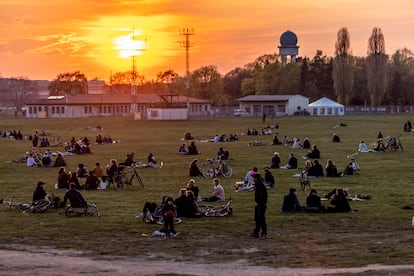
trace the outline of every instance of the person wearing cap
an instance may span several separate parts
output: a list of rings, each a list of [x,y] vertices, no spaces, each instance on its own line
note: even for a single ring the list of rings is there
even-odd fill
[[[274,154],[271,161],[272,162],[271,167],[272,168],[280,168],[280,161],[281,163],[280,157],[278,152],[274,152]]]
[[[46,191],[44,189],[44,182],[40,181],[41,182],[38,182],[37,186],[33,194],[32,201],[34,201],[45,200],[45,199],[47,195]]]
[[[265,216],[265,214],[267,207],[268,200],[267,189],[263,182],[260,174],[254,174],[253,176],[255,188],[255,216],[254,214],[255,222],[255,228],[251,236],[257,238],[259,237],[259,233],[261,229],[261,237],[266,239],[267,235],[267,226]]]

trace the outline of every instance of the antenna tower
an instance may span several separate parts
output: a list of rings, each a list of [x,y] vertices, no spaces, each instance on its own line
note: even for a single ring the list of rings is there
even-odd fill
[[[185,48],[186,52],[186,89],[188,90],[188,94],[190,91],[190,79],[189,60],[189,49],[194,46],[194,44],[190,42],[190,36],[194,35],[194,33],[195,33],[193,28],[189,29],[190,28],[185,28],[180,31],[180,35],[182,35],[185,37],[185,41],[181,41],[180,43],[181,47]]]

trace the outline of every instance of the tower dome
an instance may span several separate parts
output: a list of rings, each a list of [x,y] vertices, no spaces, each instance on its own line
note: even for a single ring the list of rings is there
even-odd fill
[[[281,46],[287,47],[292,46],[296,46],[297,42],[297,38],[296,34],[290,31],[287,31],[283,33],[280,38],[280,42]]]

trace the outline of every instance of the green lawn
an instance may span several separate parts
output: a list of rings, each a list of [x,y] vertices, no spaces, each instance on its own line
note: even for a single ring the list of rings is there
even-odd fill
[[[105,166],[111,158],[123,160],[126,153],[134,152],[136,160],[145,161],[149,151],[165,165],[160,169],[140,169],[139,172],[145,184],[144,191],[136,183],[125,191],[117,192],[113,188],[103,191],[82,191],[88,201],[96,202],[102,214],[100,218],[85,217],[68,219],[60,210],[50,210],[42,214],[24,214],[9,209],[7,205],[0,206],[1,235],[0,244],[18,243],[90,250],[97,254],[145,256],[149,259],[160,258],[181,261],[212,262],[228,262],[243,259],[251,264],[278,267],[349,267],[376,263],[389,264],[411,264],[414,260],[411,220],[414,212],[401,209],[405,205],[414,205],[413,190],[414,171],[412,166],[414,144],[412,134],[402,132],[402,125],[409,115],[365,115],[326,118],[316,117],[289,117],[277,118],[279,138],[285,135],[302,139],[306,137],[320,148],[323,166],[328,158],[335,160],[340,171],[347,163],[346,156],[356,151],[360,139],[370,144],[375,142],[379,130],[385,135],[400,136],[406,151],[359,154],[357,160],[361,170],[360,175],[337,178],[312,179],[311,184],[322,195],[337,187],[348,188],[351,194],[369,194],[373,199],[363,202],[351,202],[351,206],[357,212],[342,214],[300,214],[286,215],[280,213],[282,199],[290,187],[299,188],[299,180],[292,177],[293,170],[271,170],[277,181],[277,188],[269,190],[269,207],[266,215],[269,231],[267,240],[249,238],[254,227],[253,214],[254,204],[253,193],[234,193],[234,186],[252,166],[257,166],[262,174],[264,166],[269,166],[274,151],[278,151],[284,165],[290,152],[295,153],[301,165],[305,162],[301,158],[308,150],[293,150],[287,146],[270,146],[272,136],[245,136],[247,128],[264,128],[261,118],[240,118],[194,119],[187,121],[136,121],[124,118],[50,119],[37,120],[17,119],[0,119],[0,130],[21,130],[24,135],[39,130],[47,131],[52,140],[54,135],[61,135],[63,141],[69,141],[72,136],[79,138],[86,136],[93,141],[98,134],[109,135],[122,141],[118,144],[92,145],[92,154],[65,157],[69,170],[75,170],[79,162],[92,169],[96,161]],[[182,137],[189,130],[197,140],[210,139],[216,134],[238,133],[241,141],[230,143],[196,143],[201,153],[197,158],[201,161],[214,157],[220,146],[229,148],[233,174],[232,178],[220,178],[228,197],[233,199],[233,217],[186,219],[177,228],[182,236],[168,240],[151,237],[139,237],[139,232],[151,232],[160,228],[135,219],[146,201],[160,202],[162,195],[177,197],[179,189],[185,186],[188,180],[188,165],[193,156],[178,156],[177,151]],[[38,181],[44,181],[48,192],[63,198],[64,192],[53,188],[57,178],[58,168],[28,168],[23,164],[6,162],[21,157],[31,146],[31,142],[0,138],[0,196],[6,200],[13,196],[22,201],[29,201]],[[208,179],[196,179],[201,195],[208,196],[212,189],[212,181]],[[255,140],[268,141],[268,146],[249,147],[247,143]],[[332,133],[338,133],[342,143],[331,143]],[[103,125],[104,130],[86,130],[87,126]],[[299,190],[300,203],[305,203],[305,193]],[[335,128],[343,120],[348,126]],[[51,150],[62,151],[61,146]]]

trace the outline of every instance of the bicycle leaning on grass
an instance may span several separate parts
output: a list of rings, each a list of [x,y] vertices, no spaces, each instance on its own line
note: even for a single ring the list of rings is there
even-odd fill
[[[16,197],[12,197],[9,201],[3,201],[3,199],[0,200],[0,203],[5,203],[13,210],[18,210],[23,212],[24,213],[41,213],[45,212],[48,208],[53,208],[55,204],[54,201],[53,197],[48,196],[48,197],[43,200],[34,201],[30,202],[18,202],[13,199]]]
[[[139,174],[138,175],[137,167],[133,166],[119,166],[118,168],[118,172],[113,176],[112,181],[109,185],[113,184],[116,190],[123,190],[127,188],[127,186],[129,186],[133,185],[133,181],[135,177],[136,178],[141,187],[144,189],[144,185],[142,180]]]
[[[201,167],[201,171],[204,177],[207,178],[211,178],[219,176],[227,177],[231,177],[233,171],[229,164],[224,160],[219,159],[215,159],[215,160],[218,164],[217,168],[214,166],[213,161],[212,159],[207,159],[207,161],[203,163]]]

